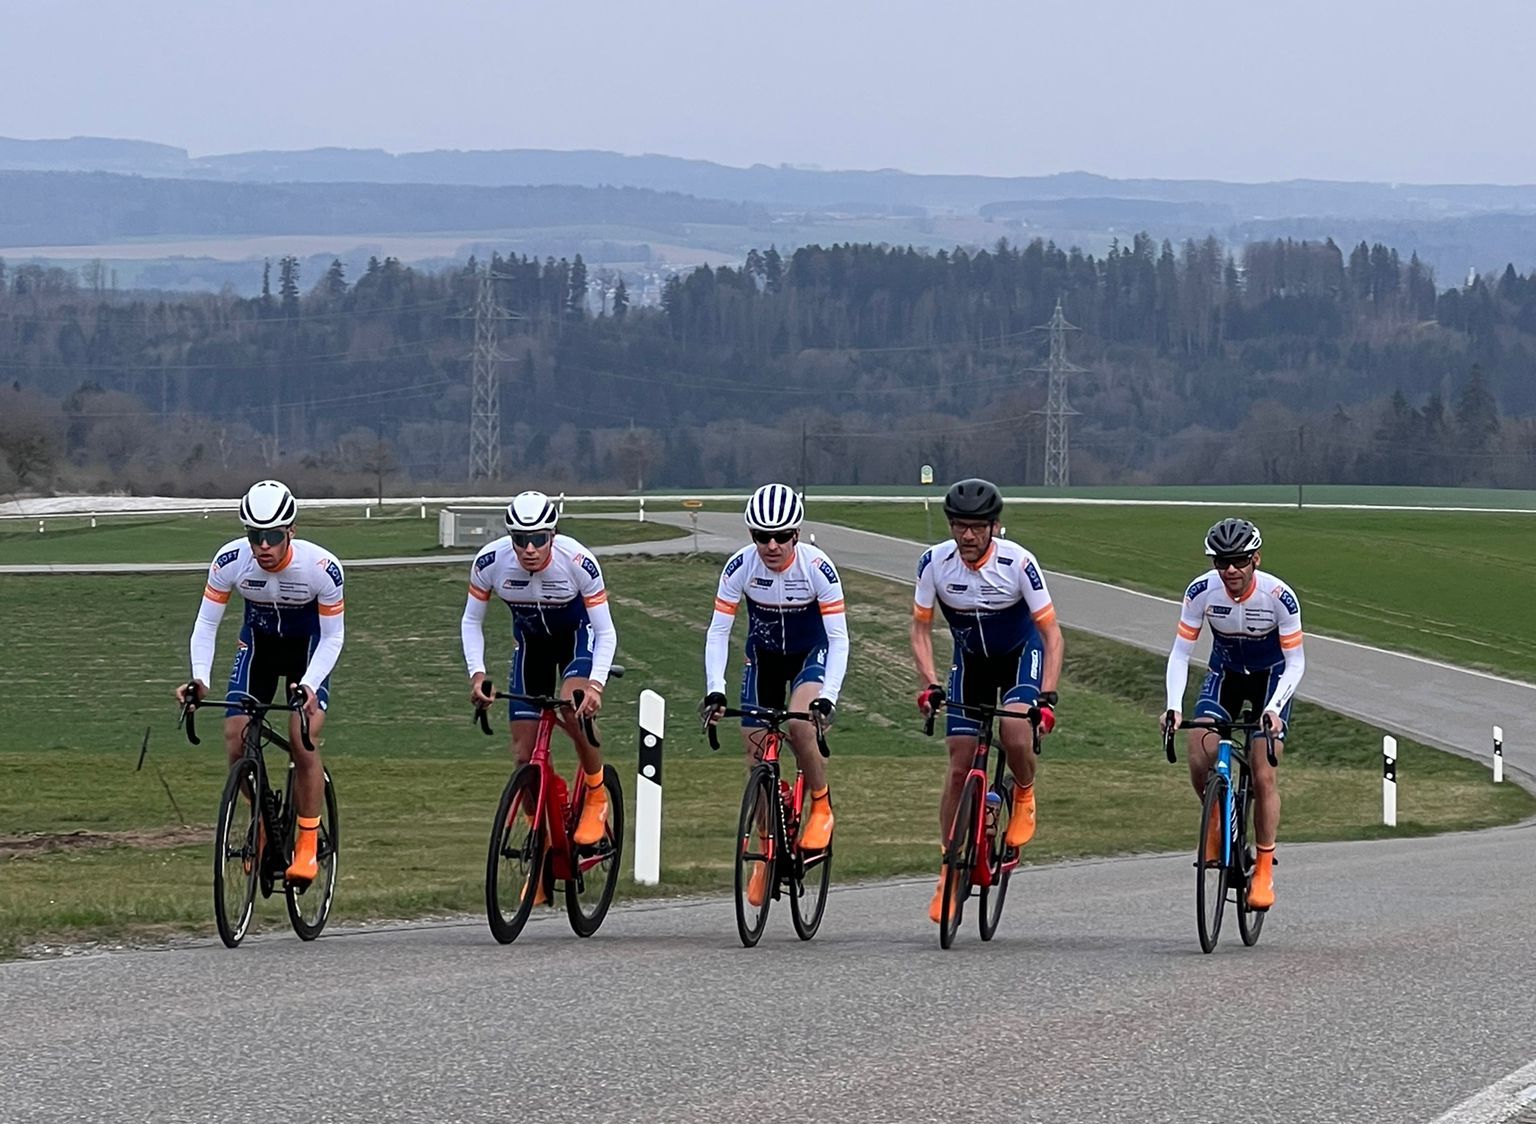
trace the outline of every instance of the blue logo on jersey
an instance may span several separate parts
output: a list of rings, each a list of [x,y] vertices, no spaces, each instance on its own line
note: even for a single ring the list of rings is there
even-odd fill
[[[923,553],[918,563],[917,570],[917,576],[920,578],[925,570],[932,560],[932,551],[931,549]]]
[[[343,579],[341,571],[338,565],[333,561],[327,560],[324,567],[327,574],[331,579],[336,587],[340,588],[343,583]]]
[[[770,579],[759,576],[752,577],[751,583],[754,587],[761,588],[771,588],[774,582]]]
[[[1186,600],[1191,600],[1198,596],[1206,590],[1209,582],[1208,578],[1202,578],[1190,585],[1185,596]]]
[[[215,560],[214,567],[219,568],[234,562],[238,557],[238,549],[225,552],[219,555]]]
[[[829,562],[825,560],[819,560],[817,565],[830,584],[838,584],[839,580],[836,572]]]
[[[996,559],[999,565],[1006,566],[1010,566],[1014,564],[1014,560],[1008,556],[999,555]]]
[[[496,557],[496,551],[488,551],[476,558],[474,565],[477,572],[482,571],[493,563]]]
[[[965,593],[969,587],[965,584],[950,583],[946,585],[946,591],[954,593]]]
[[[594,580],[599,578],[599,572],[596,562],[587,557],[582,556],[579,561],[582,569]]]
[[[244,580],[240,583],[242,588],[257,589],[265,588],[267,584],[267,579],[263,578],[253,578]]]
[[[1298,605],[1292,593],[1287,589],[1281,588],[1278,594],[1278,598],[1288,611],[1294,614],[1299,613]]]
[[[1031,562],[1026,564],[1024,571],[1027,576],[1031,586],[1035,591],[1039,591],[1043,589],[1043,582],[1034,563]]]
[[[1208,606],[1207,610],[1211,616],[1229,616],[1232,610],[1230,606],[1216,605]]]
[[[742,553],[738,553],[729,560],[724,569],[723,576],[728,577],[732,575],[744,562],[746,555]]]

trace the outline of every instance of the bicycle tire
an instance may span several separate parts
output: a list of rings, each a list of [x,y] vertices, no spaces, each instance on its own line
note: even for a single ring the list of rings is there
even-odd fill
[[[823,918],[829,890],[833,840],[829,838],[827,847],[808,855],[797,846],[793,850],[793,882],[789,899],[792,921],[797,936],[804,942],[814,937]]]
[[[609,815],[603,839],[588,847],[571,846],[571,878],[566,882],[565,895],[568,916],[573,931],[580,937],[590,937],[599,929],[610,907],[615,891],[622,862],[624,830],[624,798],[617,771],[610,765],[604,765],[604,783],[609,803]],[[581,867],[595,858],[600,860],[594,865]]]
[[[539,813],[540,775],[537,767],[530,764],[519,767],[511,776],[500,799],[490,838],[486,872],[486,902],[488,923],[494,938],[501,944],[512,943],[523,929],[533,908],[544,873],[543,869],[547,844]],[[501,886],[503,875],[509,880],[505,889]],[[509,915],[504,906],[513,906]]]
[[[995,934],[1000,918],[1012,870],[1005,868],[1006,849],[1005,840],[1014,800],[1014,782],[1011,777],[989,787],[989,791],[998,793],[999,801],[995,827],[989,840],[990,874],[989,884],[980,888],[978,908],[978,921],[980,936],[983,941],[990,941]]]
[[[750,775],[743,795],[735,842],[734,900],[738,933],[744,947],[754,947],[762,935],[776,888],[778,856],[783,843],[777,810],[778,793],[773,771],[765,766],[757,766]],[[763,899],[760,905],[753,905],[749,899],[749,890],[754,873],[763,869]],[[770,841],[774,857],[768,857]],[[754,850],[753,839],[759,840]]]
[[[1249,840],[1253,807],[1251,778],[1245,773],[1238,790],[1238,839],[1234,853],[1241,864],[1238,873],[1236,901],[1238,926],[1243,945],[1251,948],[1258,942],[1268,910],[1251,909],[1248,905],[1248,890],[1256,857],[1253,847]]]
[[[333,902],[334,890],[338,875],[337,870],[339,835],[337,808],[332,779],[327,769],[323,769],[324,783],[324,798],[321,822],[318,829],[317,856],[320,872],[316,880],[302,888],[284,881],[284,897],[291,925],[301,940],[312,941],[318,937],[326,925]],[[290,821],[294,818],[293,788],[296,769],[290,760],[288,772],[285,803]],[[290,850],[296,835],[296,824],[290,824]]]
[[[982,811],[983,791],[980,778],[973,774],[968,777],[962,789],[945,849],[945,891],[941,905],[940,944],[943,949],[950,949],[961,922],[965,900],[969,893],[975,860],[977,823]]]
[[[257,761],[242,756],[231,768],[222,795],[215,834],[213,859],[215,919],[221,940],[229,948],[236,948],[247,933],[253,913],[258,874],[263,857],[257,853],[260,790],[264,783]]]
[[[1227,865],[1219,858],[1210,862],[1205,862],[1204,851],[1212,816],[1219,821],[1224,815],[1226,783],[1220,775],[1213,771],[1208,779],[1203,801],[1196,855],[1196,897],[1198,933],[1202,951],[1208,954],[1216,948],[1225,907],[1228,878]]]

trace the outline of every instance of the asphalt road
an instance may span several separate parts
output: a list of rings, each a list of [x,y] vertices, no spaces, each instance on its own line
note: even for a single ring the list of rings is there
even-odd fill
[[[728,900],[657,903],[616,911],[596,939],[578,941],[559,915],[537,919],[513,947],[496,946],[481,921],[339,932],[307,946],[286,932],[281,907],[262,906],[259,934],[234,953],[215,943],[0,965],[0,1121],[200,1121],[251,1116],[326,1121],[494,1121],[578,1116],[588,1121],[777,1119],[1085,1121],[1427,1121],[1531,1061],[1533,1053],[1536,880],[1529,875],[1536,826],[1462,836],[1284,847],[1277,880],[1281,898],[1256,949],[1241,948],[1232,919],[1214,956],[1198,953],[1188,856],[1152,856],[1020,870],[997,941],[981,945],[970,917],[955,949],[942,953],[926,916],[928,880],[835,890],[821,935],[808,945],[795,940],[780,906],[759,949],[739,948]],[[1528,762],[1530,688],[1311,637],[1306,696],[1475,755],[1483,726],[1508,712],[1511,762]],[[1161,651],[1172,632],[1174,604],[1051,574],[1063,622]],[[908,578],[918,548],[878,536],[817,527],[818,540],[844,567]],[[706,528],[737,542],[740,523],[704,516]]]

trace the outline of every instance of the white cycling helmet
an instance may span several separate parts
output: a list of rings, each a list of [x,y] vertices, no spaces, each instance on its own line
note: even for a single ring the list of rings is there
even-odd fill
[[[518,494],[505,509],[505,525],[509,531],[526,532],[553,530],[558,523],[558,512],[556,506],[544,493],[530,490]]]
[[[781,483],[763,485],[755,491],[747,504],[744,521],[749,529],[756,531],[774,532],[797,529],[803,520],[803,504],[798,494],[789,486]]]
[[[248,528],[261,530],[287,527],[295,521],[297,510],[296,502],[289,488],[278,480],[267,479],[253,484],[242,499],[239,506],[239,518]]]

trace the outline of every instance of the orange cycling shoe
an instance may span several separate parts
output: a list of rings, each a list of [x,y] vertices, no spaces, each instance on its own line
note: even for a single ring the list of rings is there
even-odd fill
[[[799,845],[802,850],[823,850],[829,845],[835,821],[830,802],[829,789],[823,788],[820,793],[812,795],[811,808],[799,833]]]
[[[1035,832],[1036,824],[1036,811],[1033,784],[1020,788],[1016,787],[1013,807],[1005,838],[1005,844],[1012,848],[1020,848],[1031,840]]]
[[[1273,906],[1275,899],[1275,893],[1273,877],[1274,847],[1257,849],[1257,859],[1247,891],[1247,902],[1251,909],[1267,909]]]
[[[318,878],[317,843],[320,818],[300,816],[297,819],[298,830],[293,859],[285,873],[286,879],[291,883],[307,885]]]
[[[603,773],[586,776],[586,790],[580,817],[572,838],[577,846],[588,846],[599,842],[605,834],[609,813],[609,801],[606,788],[603,783]]]

